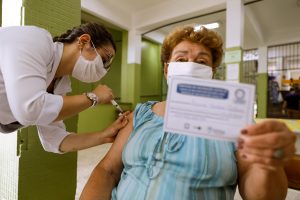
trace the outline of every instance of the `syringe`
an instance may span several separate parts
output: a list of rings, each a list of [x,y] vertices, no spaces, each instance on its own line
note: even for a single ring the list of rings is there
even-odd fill
[[[123,113],[124,112],[117,102],[115,100],[111,100],[112,105],[116,107],[117,110],[121,113]]]

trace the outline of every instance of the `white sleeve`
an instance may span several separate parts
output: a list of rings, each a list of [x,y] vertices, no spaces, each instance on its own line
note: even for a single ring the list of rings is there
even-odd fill
[[[50,94],[46,92],[47,88],[46,79],[47,81],[47,67],[52,61],[54,53],[54,47],[51,36],[49,33],[42,29],[35,27],[21,29],[18,34],[16,30],[8,32],[12,32],[9,40],[8,33],[1,33],[1,36],[5,36],[1,41],[2,50],[0,58],[2,72],[7,96],[10,108],[17,121],[26,126],[29,125],[45,125],[51,123],[58,115],[63,105],[63,96]],[[4,41],[6,37],[9,41]]]
[[[63,121],[58,121],[60,122],[54,122],[48,125],[44,125],[38,126],[37,127],[38,132],[41,143],[45,151],[56,153],[64,153],[59,150],[59,148],[61,143],[67,135],[71,134],[70,133],[66,131],[65,125],[64,125]]]

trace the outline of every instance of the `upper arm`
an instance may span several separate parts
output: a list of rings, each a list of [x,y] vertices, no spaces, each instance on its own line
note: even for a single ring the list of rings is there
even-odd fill
[[[111,199],[111,193],[113,188],[118,182],[120,178],[123,167],[122,158],[122,153],[123,149],[132,130],[132,124],[133,114],[128,115],[129,121],[127,125],[122,129],[120,131],[111,147],[108,152],[102,160],[98,164],[94,169],[87,182],[83,190],[81,195],[80,200],[86,200]]]
[[[6,91],[7,98],[11,109],[14,115],[19,122],[24,125],[47,124],[53,121],[56,117],[62,105],[62,98],[56,95],[51,95],[46,92],[47,68],[53,56],[53,43],[50,37],[44,30],[35,28],[25,28],[19,31],[23,34],[12,36],[13,40],[8,39],[6,42],[4,40],[1,44],[5,50],[5,54],[1,58],[1,68]],[[47,113],[43,113],[43,109],[47,109],[51,107],[52,111]],[[7,38],[8,34],[3,36]]]
[[[119,178],[123,169],[122,156],[123,149],[125,145],[127,142],[129,136],[133,129],[133,113],[131,113],[127,116],[129,121],[125,127],[120,130],[114,142],[108,152],[103,159],[99,164],[113,175],[114,175],[115,179],[119,180]]]

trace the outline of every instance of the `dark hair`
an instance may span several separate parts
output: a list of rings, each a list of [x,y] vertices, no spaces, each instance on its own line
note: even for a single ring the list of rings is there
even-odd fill
[[[176,28],[171,32],[168,35],[165,39],[162,45],[161,56],[161,60],[162,64],[169,62],[173,49],[181,42],[184,41],[188,41],[201,44],[209,48],[212,54],[213,68],[215,68],[219,66],[222,60],[223,52],[223,41],[221,37],[217,33],[202,26],[200,30],[194,30],[194,27],[190,26],[181,26]]]
[[[104,26],[96,23],[84,23],[86,24],[82,24],[79,26],[74,27],[70,30],[67,30],[66,32],[59,36],[57,36],[53,38],[53,42],[71,43],[73,42],[79,37],[83,34],[89,34],[93,43],[94,44],[96,48],[105,45],[111,44],[115,51],[116,51],[116,45],[111,34],[108,32]]]

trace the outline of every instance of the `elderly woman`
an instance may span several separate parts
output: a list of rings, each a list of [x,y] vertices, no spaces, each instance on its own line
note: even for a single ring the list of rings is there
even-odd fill
[[[164,115],[166,102],[148,102],[143,104],[139,104],[129,118],[129,122],[119,133],[115,141],[106,156],[96,167],[92,173],[81,195],[81,200],[100,199],[111,199],[134,200],[174,199],[185,200],[195,199],[208,200],[233,200],[237,184],[243,199],[270,200],[284,199],[287,192],[287,180],[283,168],[284,164],[295,153],[295,134],[288,129],[283,123],[275,121],[266,121],[246,127],[240,133],[237,144],[228,141],[214,140],[177,134],[163,131]],[[166,77],[171,68],[173,62],[183,62],[182,67],[188,67],[192,69],[205,68],[206,78],[211,77],[211,73],[207,73],[207,69],[214,71],[221,61],[223,40],[214,32],[203,28],[198,31],[194,31],[193,27],[179,27],[169,34],[163,43],[161,59],[164,66],[164,73]],[[183,70],[186,75],[194,75],[185,72],[193,70]],[[203,70],[194,70],[199,74]]]

